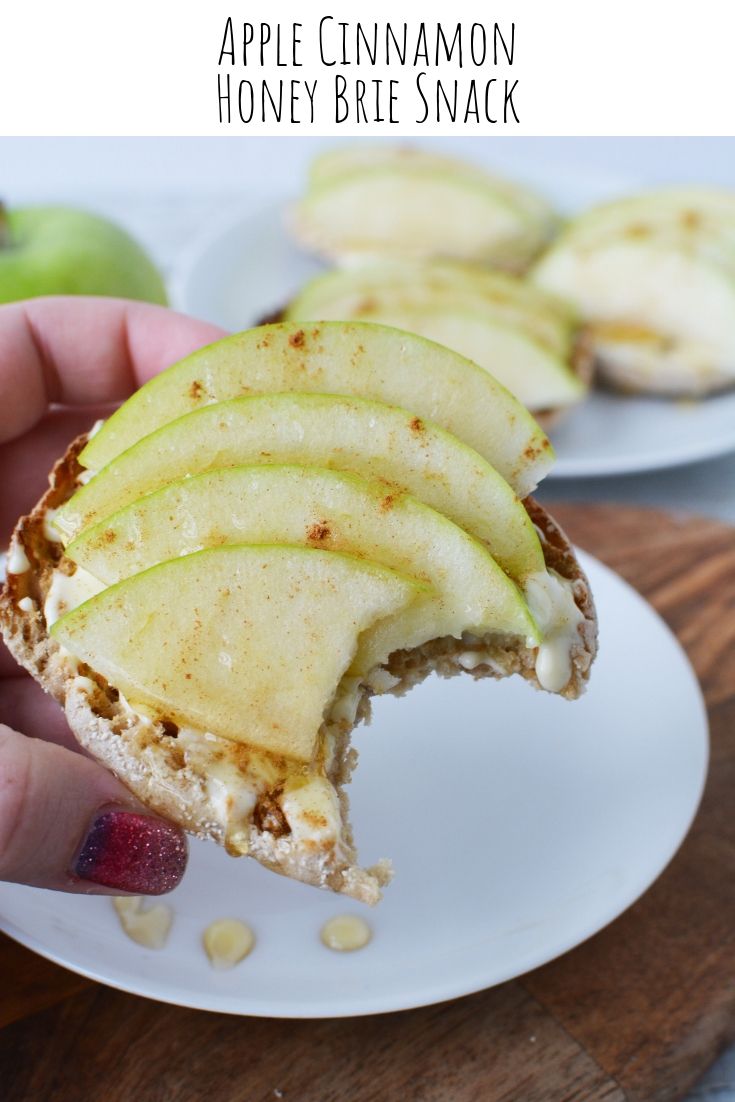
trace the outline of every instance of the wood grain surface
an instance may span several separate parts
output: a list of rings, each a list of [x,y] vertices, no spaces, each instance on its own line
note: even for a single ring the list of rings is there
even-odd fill
[[[575,541],[615,568],[652,601],[685,645],[705,689],[712,731],[712,767],[702,809],[682,850],[648,893],[616,922],[566,956],[518,980],[464,999],[419,1010],[364,1019],[299,1022],[234,1018],[171,1007],[116,992],[70,974],[0,936],[0,1099],[4,1102],[133,1102],[258,1102],[280,1098],[293,1102],[607,1102],[665,1102],[681,1097],[723,1045],[735,1038],[735,531],[708,520],[670,516],[626,507],[564,505],[552,509]]]

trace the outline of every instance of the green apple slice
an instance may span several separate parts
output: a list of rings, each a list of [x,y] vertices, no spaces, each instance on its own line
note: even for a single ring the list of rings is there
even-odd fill
[[[537,559],[537,538],[525,508],[502,477],[477,453],[446,432],[404,410],[361,399],[330,395],[288,393],[236,399],[198,409],[137,442],[76,492],[56,513],[54,523],[66,541],[128,504],[170,482],[215,468],[250,465],[295,464],[350,471],[368,479],[378,478],[432,506],[488,545],[494,557],[518,574]]]
[[[435,292],[414,281],[407,289],[376,285],[357,301],[356,310],[369,311],[370,320],[413,332],[451,348],[485,368],[531,411],[541,411],[566,406],[580,400],[586,392],[586,386],[563,360],[522,331],[495,319],[481,302],[473,302],[470,295]],[[348,310],[322,301],[309,315],[298,305],[289,311],[289,316],[327,320],[352,320]]]
[[[350,176],[376,166],[401,166],[433,172],[453,173],[464,178],[496,181],[477,163],[440,154],[415,146],[369,143],[344,143],[327,150],[312,159],[309,167],[308,180],[310,190],[346,175]]]
[[[420,583],[381,566],[338,553],[291,547],[232,546],[210,549],[153,567],[112,587],[66,614],[52,626],[51,636],[76,657],[86,662],[123,694],[132,706],[141,705],[157,716],[307,763],[312,759],[321,727],[342,677],[352,660],[360,633],[379,619],[408,605],[426,589]]]
[[[482,544],[439,513],[407,494],[389,494],[384,483],[372,483],[345,473],[316,468],[284,466],[218,469],[176,482],[137,501],[86,531],[66,549],[67,556],[108,586],[159,563],[212,546],[241,543],[306,545],[344,552],[379,563],[427,582],[434,591],[391,619],[392,636],[383,631],[379,645],[370,649],[376,664],[396,649],[415,647],[438,637],[506,633],[539,642],[538,633],[519,590]],[[543,555],[536,539],[533,553],[520,565],[526,574],[546,570]]]
[[[517,329],[544,346],[552,354],[565,360],[569,355],[574,331],[574,314],[569,306],[526,281],[507,274],[457,262],[431,261],[420,263],[395,261],[364,265],[353,269],[336,269],[317,276],[305,285],[284,313],[284,321],[311,319],[378,320],[389,302],[403,309],[466,308],[482,312],[488,319]]]
[[[478,170],[457,171],[456,162],[418,157],[410,158],[376,159],[370,164],[328,175],[313,184],[294,212],[294,231],[305,245],[343,262],[391,256],[418,259],[440,256],[492,263],[515,270],[522,270],[544,244],[555,220],[539,200],[529,200],[523,190],[497,181]]]
[[[392,313],[387,310],[384,322],[399,325],[452,348],[486,368],[531,412],[541,412],[569,406],[582,400],[587,391],[587,386],[566,363],[517,330],[488,320],[481,311],[474,312],[469,309],[456,308],[443,311],[427,309]]]
[[[349,144],[326,151],[312,160],[309,172],[309,189],[314,190],[341,178],[377,168],[406,168],[426,174],[452,175],[464,180],[492,188],[537,224],[540,236],[547,237],[553,230],[558,219],[545,199],[525,186],[491,174],[478,164],[431,152],[423,148],[407,146]]]
[[[97,471],[141,438],[191,410],[244,395],[290,391],[332,393],[375,399],[412,410],[420,417],[431,420],[469,444],[500,472],[521,497],[531,492],[553,464],[551,443],[526,409],[485,370],[445,348],[414,335],[366,323],[331,322],[307,327],[294,323],[266,326],[241,333],[199,351],[150,381],[128,400],[90,441],[79,458],[85,466]]]
[[[578,243],[596,241],[614,236],[636,238],[675,234],[683,241],[693,242],[699,236],[721,238],[731,249],[735,244],[735,192],[713,188],[699,187],[673,187],[628,197],[597,206],[569,224],[563,235],[563,239],[573,239]]]
[[[596,232],[589,230],[577,232],[572,231],[559,239],[547,256],[554,254],[558,250],[569,248],[581,254],[595,253],[602,249],[628,244],[679,253],[693,261],[698,261],[718,267],[726,274],[735,277],[735,238],[730,239],[710,226],[700,226],[695,232],[681,225],[668,225],[663,222],[647,225],[640,221],[631,223],[627,229],[622,228]],[[545,266],[546,256],[538,267]]]
[[[735,379],[735,273],[726,272],[711,258],[683,248],[667,246],[657,240],[612,238],[596,247],[577,247],[571,238],[550,251],[536,270],[535,277],[541,286],[571,299],[589,324],[596,353],[607,375],[623,385],[666,393],[702,393],[730,383]]]

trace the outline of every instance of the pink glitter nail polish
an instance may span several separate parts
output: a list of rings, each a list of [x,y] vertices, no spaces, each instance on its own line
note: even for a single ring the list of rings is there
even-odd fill
[[[176,826],[158,818],[122,811],[111,810],[99,813],[92,823],[73,866],[73,873],[81,879],[122,891],[146,895],[158,895],[170,891],[180,882],[186,867],[188,852],[185,836]]]

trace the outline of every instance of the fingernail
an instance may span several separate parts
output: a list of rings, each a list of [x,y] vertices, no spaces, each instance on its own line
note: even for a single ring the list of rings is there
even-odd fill
[[[99,813],[92,822],[73,866],[73,872],[79,878],[110,888],[142,895],[158,895],[170,891],[180,882],[186,867],[188,852],[185,836],[177,827],[161,819],[124,811],[109,810]]]

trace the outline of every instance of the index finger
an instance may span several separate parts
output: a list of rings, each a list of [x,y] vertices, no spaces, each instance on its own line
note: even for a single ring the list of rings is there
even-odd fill
[[[47,411],[50,404],[89,405],[121,400],[158,372],[184,356],[224,335],[221,329],[159,306],[108,298],[51,297],[0,306],[0,443],[12,439],[31,429]]]

